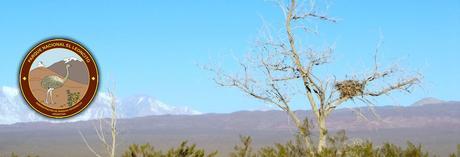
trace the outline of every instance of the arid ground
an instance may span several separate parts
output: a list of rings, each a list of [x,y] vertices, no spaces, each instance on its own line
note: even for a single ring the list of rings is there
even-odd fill
[[[32,93],[37,99],[45,105],[52,108],[59,109],[67,108],[69,107],[67,103],[67,90],[68,90],[73,93],[78,92],[82,95],[84,95],[88,87],[89,86],[72,80],[70,79],[66,81],[63,87],[54,90],[53,97],[54,104],[45,104],[46,95],[47,89],[42,88],[41,83],[41,81],[44,77],[52,75],[56,75],[62,78],[64,78],[64,76],[62,76],[52,71],[47,68],[41,67],[37,67],[39,68],[33,69],[30,73],[30,77],[29,81]],[[82,96],[78,99],[78,101],[77,102],[81,100]]]
[[[296,130],[283,111],[244,111],[226,114],[180,115],[173,115],[151,116],[127,119],[120,119],[117,126],[119,130],[118,145],[117,153],[121,153],[127,150],[128,145],[135,143],[139,144],[148,143],[152,144],[155,148],[164,150],[177,145],[185,139],[208,151],[219,150],[219,156],[227,156],[232,150],[234,145],[239,143],[239,135],[249,135],[253,137],[254,149],[280,142],[283,143],[293,138]],[[376,107],[376,112],[381,116],[379,121],[373,120],[367,121],[358,119],[349,109],[340,109],[333,113],[328,121],[330,130],[332,135],[339,130],[345,129],[351,141],[358,140],[371,140],[377,147],[383,142],[389,142],[405,147],[407,140],[421,145],[433,155],[446,156],[456,151],[456,146],[460,141],[460,102],[446,102],[444,103],[404,107],[390,106]],[[21,155],[32,154],[49,157],[58,156],[93,156],[84,143],[79,133],[81,131],[91,145],[98,150],[102,150],[101,144],[97,137],[94,127],[99,125],[98,121],[93,120],[69,123],[50,123],[46,122],[20,123],[9,125],[0,125],[0,156],[14,152]],[[301,117],[312,116],[311,112],[297,111]],[[371,113],[362,107],[364,114],[368,115]],[[315,131],[312,136],[318,136]]]

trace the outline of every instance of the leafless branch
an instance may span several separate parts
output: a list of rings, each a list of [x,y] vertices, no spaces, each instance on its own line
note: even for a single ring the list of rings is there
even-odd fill
[[[90,151],[97,157],[103,157],[97,153],[90,145],[87,141],[86,137],[85,137],[81,131],[79,129],[79,133],[85,144]]]
[[[296,92],[307,98],[305,104],[313,113],[316,119],[319,131],[319,140],[317,148],[317,152],[321,152],[326,145],[327,133],[326,120],[330,113],[339,106],[350,100],[354,101],[355,98],[367,103],[367,97],[371,97],[385,95],[397,90],[409,91],[412,86],[420,83],[421,75],[413,76],[403,79],[398,80],[378,90],[370,86],[374,84],[382,85],[379,81],[383,81],[387,78],[392,78],[397,77],[400,71],[394,66],[382,71],[377,61],[377,55],[381,45],[380,41],[377,46],[374,58],[374,67],[370,74],[361,77],[357,77],[352,80],[344,80],[355,82],[360,89],[356,94],[348,95],[343,95],[343,92],[336,89],[337,81],[334,75],[329,79],[325,79],[317,75],[315,69],[321,65],[330,63],[331,59],[331,55],[334,51],[334,47],[330,46],[323,50],[302,49],[299,43],[295,29],[309,29],[301,22],[310,19],[318,19],[322,21],[337,22],[337,20],[315,11],[315,1],[310,1],[308,9],[301,9],[305,6],[296,3],[296,0],[291,0],[286,4],[283,0],[279,0],[278,3],[285,17],[283,35],[276,40],[269,32],[264,34],[264,38],[258,40],[254,50],[250,52],[257,54],[255,58],[249,56],[246,62],[239,62],[240,73],[232,74],[226,73],[218,68],[203,67],[204,69],[214,73],[215,75],[214,81],[221,86],[237,88],[244,93],[256,99],[266,103],[275,105],[287,113],[293,120],[296,126],[304,136],[305,142],[312,151],[311,143],[309,135],[305,131],[304,124],[290,108],[291,104],[292,95],[289,91],[289,87],[297,87],[302,89]],[[370,111],[376,115],[375,111]]]
[[[331,18],[325,15],[319,15],[313,12],[307,12],[309,13],[305,13],[300,15],[296,15],[292,17],[294,21],[295,20],[304,19],[310,17],[318,18],[318,19],[327,21],[335,23],[336,21],[337,23],[337,20],[333,18]]]
[[[371,91],[364,93],[364,95],[375,96],[380,96],[388,93],[395,90],[400,90],[405,91],[410,93],[410,88],[414,85],[418,84],[420,81],[421,77],[417,76],[415,77],[414,77],[402,80],[387,87],[377,91]]]
[[[103,117],[103,113],[99,112],[98,116],[99,114],[98,126],[94,126],[95,131],[98,139],[101,144],[105,150],[104,153],[111,157],[115,157],[117,143],[116,142],[118,133],[116,123],[117,125],[116,106],[116,99],[112,92],[108,89],[108,94],[110,98],[110,102],[111,112],[110,122],[106,122]],[[91,147],[84,135],[80,132],[79,132],[85,144],[92,153],[97,157],[101,157],[101,155],[95,151],[95,149]],[[108,141],[104,132],[106,131],[105,127],[103,126],[107,125],[108,123],[110,127],[111,137],[110,141]]]

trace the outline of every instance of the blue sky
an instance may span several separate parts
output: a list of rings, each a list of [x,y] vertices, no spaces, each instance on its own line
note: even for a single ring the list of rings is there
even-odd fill
[[[196,66],[197,63],[205,64],[212,63],[212,58],[217,58],[222,65],[232,67],[234,60],[227,55],[243,56],[250,48],[252,42],[257,37],[264,20],[276,28],[282,24],[281,12],[275,4],[261,0],[163,1],[57,1],[30,1],[26,3],[19,1],[3,1],[0,5],[0,72],[3,77],[0,81],[0,86],[17,86],[17,74],[20,63],[29,48],[37,42],[50,37],[68,37],[79,41],[92,51],[99,65],[102,78],[101,91],[115,83],[117,94],[123,97],[134,95],[151,95],[171,105],[188,106],[202,112],[229,112],[241,110],[262,109],[266,106],[232,89],[220,88],[211,81],[212,75]],[[385,42],[381,50],[383,63],[390,63],[394,60],[399,60],[404,67],[421,71],[425,77],[423,86],[411,95],[395,94],[392,100],[382,98],[381,104],[392,104],[395,100],[404,105],[429,96],[447,100],[460,100],[460,72],[459,68],[460,48],[460,0],[434,1],[364,1],[352,0],[350,1],[332,1],[328,13],[341,20],[335,24],[318,24],[320,33],[320,43],[335,43],[334,63],[326,69],[333,73],[344,74],[358,70],[370,64],[375,46],[382,31]],[[296,108],[300,108],[303,104],[295,104]]]

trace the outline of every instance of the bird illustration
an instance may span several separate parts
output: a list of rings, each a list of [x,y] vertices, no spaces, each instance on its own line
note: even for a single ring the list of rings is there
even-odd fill
[[[68,79],[69,77],[69,69],[71,66],[70,64],[66,64],[66,74],[64,78],[58,77],[60,76],[54,75],[46,76],[46,77],[42,79],[41,84],[42,88],[43,88],[48,91],[47,92],[45,102],[45,104],[54,104],[53,99],[53,91],[56,89],[61,88]]]

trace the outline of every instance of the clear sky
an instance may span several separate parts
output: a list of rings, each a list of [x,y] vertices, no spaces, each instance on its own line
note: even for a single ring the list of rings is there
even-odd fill
[[[197,63],[202,64],[212,63],[215,57],[225,67],[235,61],[228,54],[243,56],[250,48],[252,42],[257,36],[264,20],[275,27],[282,25],[281,11],[275,4],[262,0],[154,1],[66,1],[45,0],[41,1],[1,1],[0,8],[0,86],[17,87],[17,74],[20,63],[29,48],[37,42],[50,37],[69,37],[82,43],[95,55],[102,77],[102,90],[115,82],[117,94],[123,97],[134,95],[151,95],[168,104],[190,107],[202,112],[230,112],[240,110],[262,109],[267,107],[232,89],[220,88],[211,81],[212,75],[196,66]],[[321,39],[326,43],[335,43],[336,49],[334,61],[327,71],[339,74],[358,71],[370,63],[375,46],[382,32],[385,42],[381,50],[384,63],[390,63],[394,60],[400,60],[403,66],[421,71],[425,76],[423,87],[411,95],[395,95],[393,99],[405,106],[419,99],[430,96],[446,100],[460,100],[460,62],[460,0],[431,1],[403,0],[377,1],[341,0],[331,2],[328,14],[341,20],[336,24],[320,25]],[[391,100],[381,100],[382,105],[392,104]],[[304,106],[298,103],[297,107]]]

